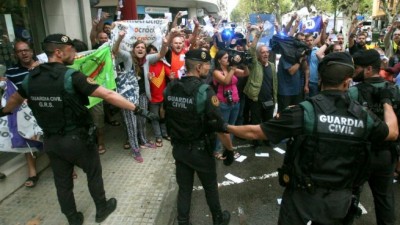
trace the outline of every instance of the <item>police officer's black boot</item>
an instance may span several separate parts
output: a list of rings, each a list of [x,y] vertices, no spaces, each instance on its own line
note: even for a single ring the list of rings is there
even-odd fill
[[[82,212],[76,212],[74,213],[73,213],[69,215],[67,215],[67,219],[69,223],[69,225],[82,225],[84,220],[84,217]]]
[[[228,225],[230,221],[230,213],[228,211],[224,210],[225,211],[218,213],[215,217],[213,214],[213,225]]]
[[[98,206],[97,209],[96,215],[95,219],[96,223],[100,223],[102,222],[116,209],[117,205],[117,200],[114,198],[109,198],[111,199],[107,200],[106,204],[102,206]]]
[[[178,224],[179,225],[192,225],[189,221],[189,219],[181,219],[177,218]]]

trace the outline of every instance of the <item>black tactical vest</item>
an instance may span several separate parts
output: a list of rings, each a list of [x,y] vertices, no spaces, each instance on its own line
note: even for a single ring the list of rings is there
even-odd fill
[[[358,101],[362,106],[372,112],[376,115],[382,120],[384,120],[384,111],[383,106],[380,102],[380,99],[376,99],[379,95],[378,93],[383,89],[390,89],[394,96],[392,100],[393,104],[393,109],[397,117],[400,118],[400,108],[399,110],[400,102],[400,92],[399,87],[382,79],[382,82],[375,82],[367,83],[369,82],[364,82],[350,88],[348,93],[351,99]],[[390,148],[395,147],[395,142],[389,141],[383,141],[381,142],[376,142],[372,143],[372,150],[396,150]]]
[[[175,80],[166,87],[165,94],[164,105],[166,113],[166,123],[169,135],[170,135],[173,141],[182,142],[191,142],[203,138],[205,134],[204,129],[204,113],[198,113],[198,101],[199,88],[203,85],[200,81],[191,88],[185,87],[184,82]]]
[[[72,74],[77,71],[70,69],[59,63],[49,63],[47,64],[43,64],[31,71],[29,76],[24,81],[22,86],[28,97],[28,104],[31,109],[39,125],[43,130],[46,135],[57,134],[62,134],[80,127],[86,127],[90,124],[92,124],[92,120],[88,110],[84,105],[88,104],[88,98],[77,95],[72,86]]]
[[[297,186],[306,188],[321,187],[335,190],[340,189],[351,188],[359,185],[365,181],[367,177],[367,170],[370,158],[370,152],[369,143],[367,139],[372,128],[373,121],[360,105],[354,101],[350,101],[346,95],[324,95],[320,94],[300,104],[304,111],[305,134],[299,149],[292,149],[295,153],[293,162],[294,170],[294,174]]]

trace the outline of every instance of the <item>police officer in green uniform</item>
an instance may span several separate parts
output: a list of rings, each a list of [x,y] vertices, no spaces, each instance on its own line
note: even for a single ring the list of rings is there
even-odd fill
[[[87,174],[88,188],[96,207],[95,222],[99,223],[105,220],[116,208],[118,201],[114,198],[106,199],[102,175],[102,169],[99,156],[94,138],[95,132],[90,114],[85,106],[89,104],[87,96],[99,97],[119,107],[132,110],[142,115],[155,119],[152,114],[136,106],[115,92],[106,89],[96,84],[92,79],[77,71],[65,67],[72,64],[76,53],[71,40],[68,36],[61,34],[53,34],[46,37],[43,43],[43,50],[48,57],[49,62],[36,67],[24,80],[18,92],[11,96],[5,107],[0,109],[0,117],[11,113],[26,99],[39,125],[44,130],[44,149],[49,157],[61,210],[67,218],[70,225],[82,225],[84,219],[83,214],[77,211],[73,191],[73,181],[72,174],[74,165],[78,166]]]
[[[398,142],[388,141],[372,142],[371,148],[374,153],[371,159],[372,163],[371,172],[368,181],[374,200],[377,225],[395,225],[395,201],[393,179],[397,158],[397,148]],[[394,102],[398,104],[399,94],[398,87],[382,78],[379,74],[381,62],[379,53],[375,50],[370,50],[360,51],[353,55],[355,67],[355,72],[354,81],[361,82],[349,89],[349,94],[352,99],[356,100],[363,106],[367,108],[381,119],[384,119],[384,107],[382,102],[373,95],[381,89],[385,89],[392,93]],[[400,115],[400,109],[394,106],[396,115]]]
[[[216,126],[209,126],[210,117],[215,114],[218,118],[222,119],[221,115],[218,108],[219,102],[212,88],[202,82],[201,78],[205,78],[209,71],[211,58],[208,52],[199,49],[187,51],[185,59],[186,75],[179,80],[174,80],[168,84],[164,94],[164,101],[165,115],[167,128],[171,138],[176,167],[176,177],[179,188],[177,204],[178,217],[177,217],[179,225],[190,225],[190,212],[191,196],[193,188],[194,172],[198,176],[205,190],[207,203],[211,212],[214,225],[227,225],[230,220],[230,215],[228,211],[222,211],[219,200],[218,188],[215,159],[212,154],[215,143],[215,131],[226,131],[226,126],[213,129]],[[233,161],[232,143],[228,134],[221,133],[217,133],[218,137],[226,148],[224,152],[224,165],[230,165]]]
[[[322,87],[321,93],[295,106],[290,107],[280,113],[279,117],[273,119],[260,125],[234,126],[228,125],[228,131],[233,134],[246,139],[268,139],[273,143],[277,143],[286,138],[291,138],[288,144],[283,165],[278,171],[280,184],[286,187],[283,195],[278,224],[283,225],[306,225],[310,220],[315,224],[321,224],[338,225],[343,223],[352,200],[352,188],[365,180],[367,176],[364,172],[368,166],[368,160],[370,153],[368,146],[370,141],[395,140],[398,135],[397,119],[390,104],[384,104],[385,123],[372,114],[367,112],[356,102],[349,99],[346,93],[354,71],[352,57],[347,53],[342,52],[328,54],[320,63],[318,69],[320,75]]]

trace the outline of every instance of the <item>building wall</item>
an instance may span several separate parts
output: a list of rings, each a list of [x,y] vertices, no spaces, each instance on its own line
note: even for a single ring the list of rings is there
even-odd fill
[[[91,28],[91,17],[89,1],[85,0],[42,0],[46,27],[46,33],[50,34],[57,33],[61,33],[65,34],[69,36],[73,39],[76,38],[81,40],[86,41]]]
[[[381,0],[373,0],[372,17],[374,18],[381,17],[385,16],[385,12],[381,9],[379,8]],[[394,7],[399,0],[394,0],[394,5],[393,3]],[[392,13],[396,13],[395,10],[395,8],[393,8],[392,11]]]

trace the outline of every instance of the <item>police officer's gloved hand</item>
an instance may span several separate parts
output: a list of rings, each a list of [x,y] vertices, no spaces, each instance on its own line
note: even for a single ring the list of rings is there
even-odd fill
[[[212,113],[210,116],[209,121],[208,119],[207,124],[209,128],[212,132],[219,132],[228,133],[227,129],[228,123],[225,122],[222,117],[215,113]]]
[[[159,120],[159,116],[151,112],[149,112],[149,111],[138,106],[137,105],[134,111],[135,114],[138,115],[142,116],[150,120]]]
[[[225,159],[223,161],[224,165],[229,166],[233,163],[234,159],[234,151],[232,150],[224,149],[223,156]]]
[[[393,105],[392,99],[394,98],[393,93],[393,91],[391,89],[385,88],[381,90],[380,91],[380,103],[385,104],[383,103],[388,103],[389,105]]]
[[[0,117],[4,117],[4,116],[12,114],[13,113],[7,112],[9,113],[4,113],[3,110],[5,108],[1,107],[0,110]]]

